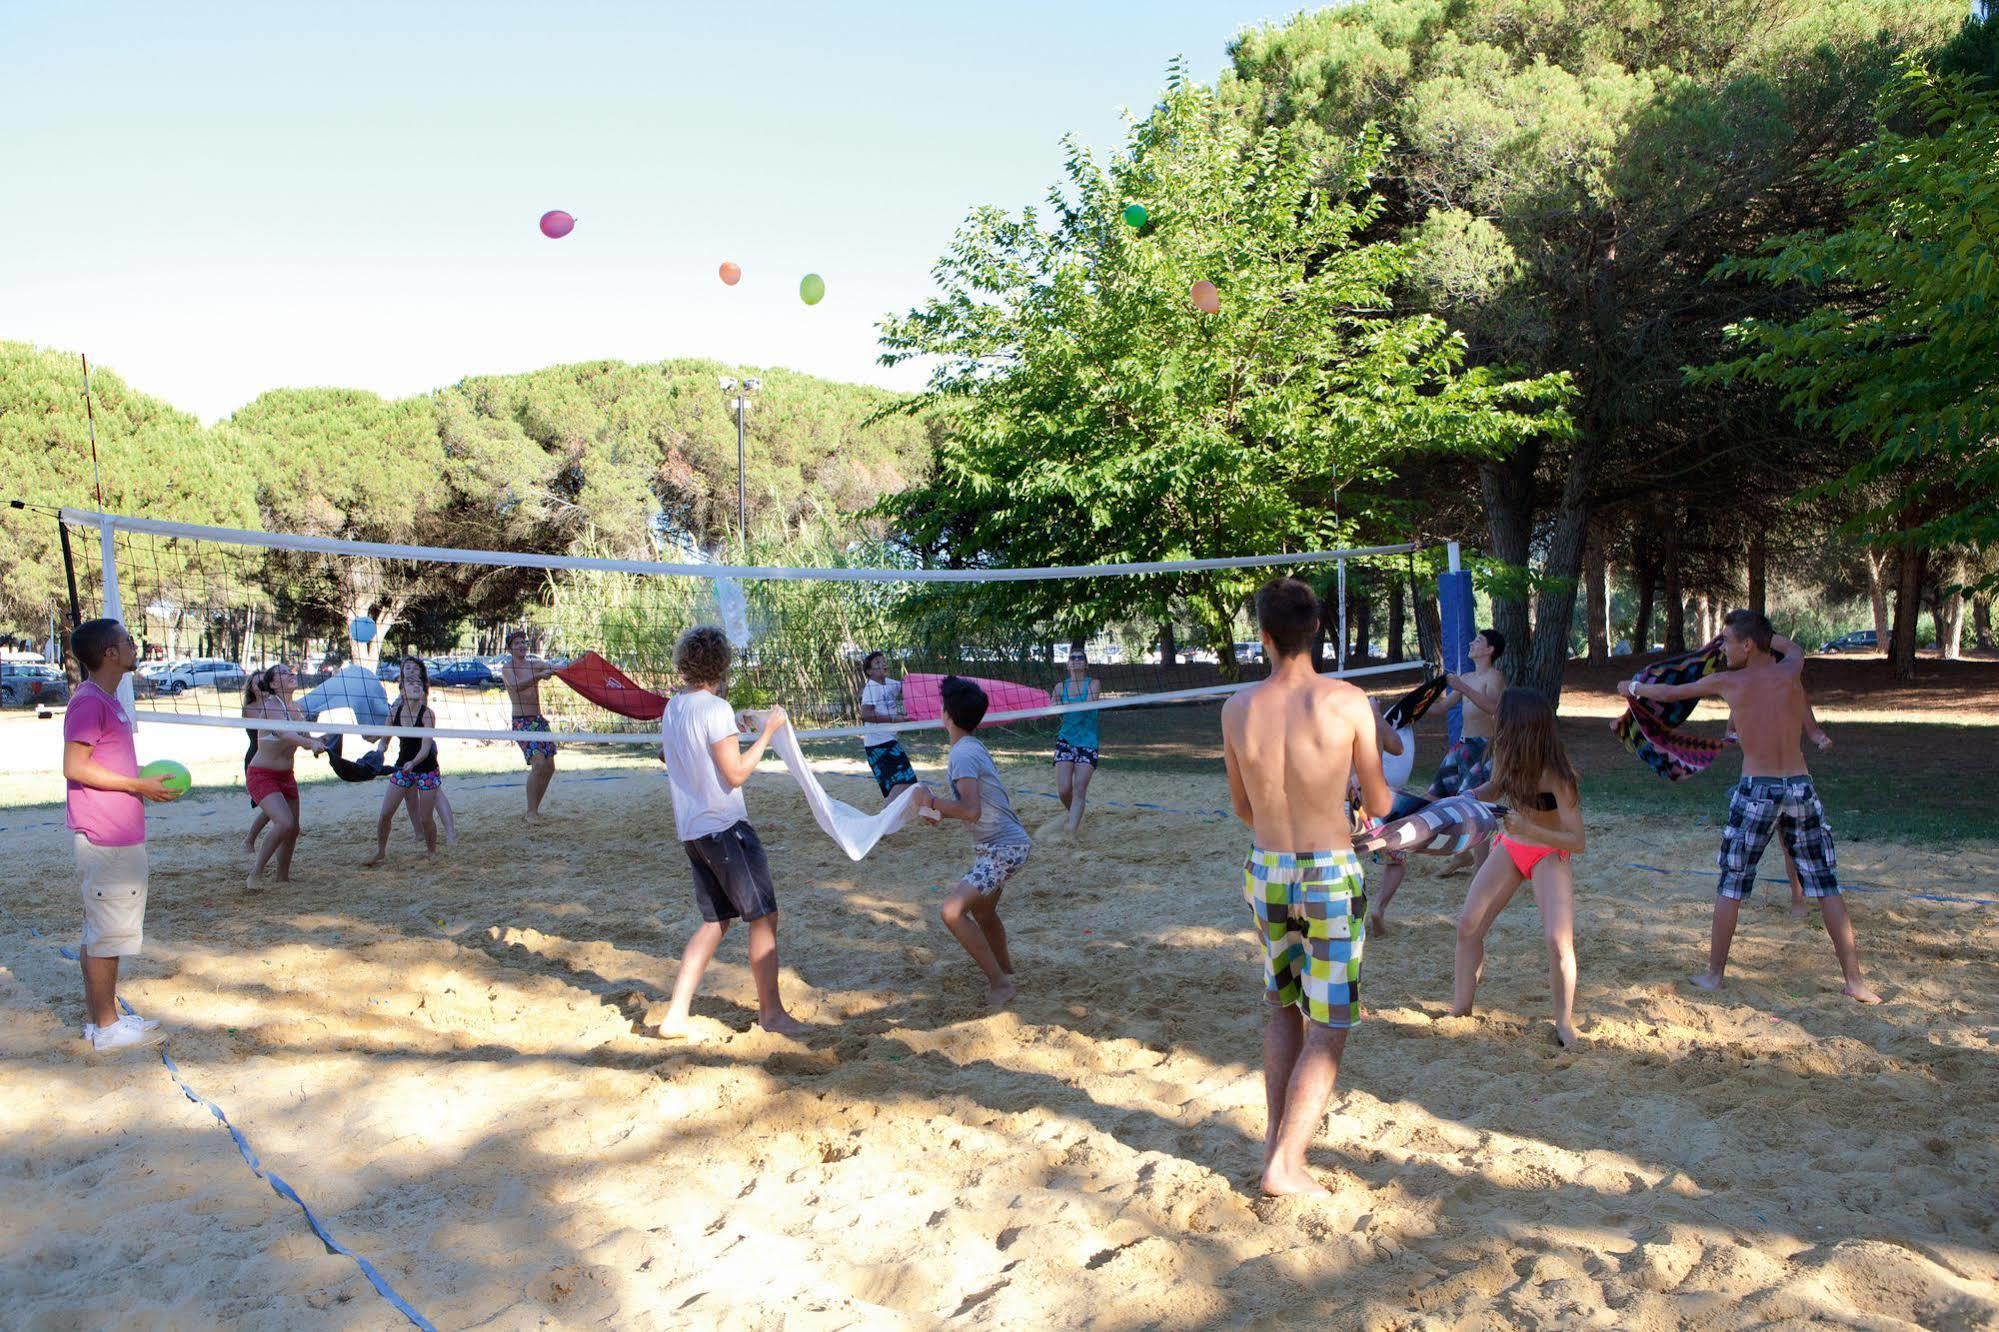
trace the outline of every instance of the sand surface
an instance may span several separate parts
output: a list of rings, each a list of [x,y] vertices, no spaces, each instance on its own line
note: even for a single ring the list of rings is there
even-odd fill
[[[1258,968],[1238,885],[1244,833],[1227,819],[1112,804],[1212,810],[1226,798],[1219,776],[1144,776],[1109,766],[1081,841],[1046,836],[1005,901],[1024,993],[1013,1011],[986,1014],[977,975],[935,920],[934,902],[967,859],[963,829],[910,828],[857,866],[837,854],[778,770],[754,778],[749,799],[777,871],[785,994],[816,1032],[791,1040],[758,1032],[741,933],[731,934],[696,1008],[701,1040],[666,1044],[634,1024],[664,997],[694,914],[659,770],[629,760],[560,777],[539,828],[520,821],[519,769],[476,777],[463,750],[447,749],[463,842],[428,864],[400,830],[385,869],[356,869],[379,789],[310,784],[296,881],[246,895],[235,858],[247,811],[220,758],[202,773],[218,787],[155,814],[149,948],[127,971],[126,997],[171,1027],[171,1057],[330,1226],[439,1327],[1421,1326],[1990,1326],[1998,1324],[1999,907],[1913,900],[1911,892],[1999,899],[1999,847],[1935,853],[1869,842],[1841,848],[1852,907],[1880,1009],[1844,1001],[1825,936],[1768,884],[1744,915],[1731,990],[1715,998],[1682,983],[1704,958],[1714,827],[1590,824],[1591,851],[1578,862],[1581,1049],[1551,1043],[1541,931],[1531,901],[1518,899],[1493,933],[1480,1017],[1444,1018],[1459,881],[1413,874],[1366,963],[1367,1010],[1311,1162],[1335,1190],[1330,1202],[1265,1201],[1255,1191],[1263,1119]],[[76,972],[28,928],[73,944],[78,910],[59,807],[0,809],[10,865],[0,905],[0,1323],[10,1328],[403,1326],[349,1260],[325,1252],[294,1208],[251,1174],[216,1120],[177,1092],[155,1050],[86,1057]],[[1031,827],[1054,816],[1046,768],[1008,770]],[[838,775],[834,793],[872,805],[872,787]]]

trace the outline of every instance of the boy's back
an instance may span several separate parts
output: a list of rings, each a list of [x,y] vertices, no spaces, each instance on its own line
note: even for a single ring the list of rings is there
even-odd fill
[[[1013,808],[990,753],[976,738],[966,735],[953,744],[948,755],[947,779],[954,792],[959,779],[974,778],[979,784],[981,806],[979,818],[973,829],[974,839],[979,846],[1031,844],[1031,839]]]
[[[1347,682],[1314,677],[1300,682],[1276,676],[1242,691],[1223,708],[1223,730],[1236,773],[1249,799],[1255,845],[1270,851],[1317,851],[1350,848],[1351,826],[1345,801],[1359,727],[1373,725],[1365,694]]]
[[[742,790],[728,788],[722,783],[711,749],[717,741],[734,738],[738,732],[735,715],[727,700],[704,688],[681,691],[669,700],[662,717],[662,756],[666,765],[679,840],[686,842],[728,829],[748,818]]]

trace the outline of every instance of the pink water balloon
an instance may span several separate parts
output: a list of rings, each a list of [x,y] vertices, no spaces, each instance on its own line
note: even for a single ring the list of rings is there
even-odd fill
[[[575,220],[571,214],[560,210],[552,210],[543,214],[539,220],[539,228],[543,235],[551,239],[559,239],[568,235],[574,228]]]
[[[725,285],[734,286],[740,281],[742,274],[740,266],[733,262],[723,262],[718,269],[720,279]]]
[[[1207,314],[1219,313],[1220,307],[1219,293],[1215,284],[1206,280],[1198,280],[1191,285],[1189,295],[1196,308]]]

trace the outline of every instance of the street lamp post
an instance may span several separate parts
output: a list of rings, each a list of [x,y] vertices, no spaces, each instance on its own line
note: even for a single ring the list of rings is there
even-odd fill
[[[718,381],[722,391],[733,395],[728,403],[735,413],[738,441],[738,527],[739,549],[746,553],[747,547],[746,497],[746,413],[750,405],[749,395],[761,389],[761,380],[757,377],[744,377],[740,383],[741,393],[737,392],[739,383],[734,377],[721,376]]]

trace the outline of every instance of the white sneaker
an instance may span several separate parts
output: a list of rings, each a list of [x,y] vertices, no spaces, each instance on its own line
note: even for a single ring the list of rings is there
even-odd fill
[[[154,1034],[137,1025],[127,1025],[122,1021],[106,1027],[99,1027],[91,1040],[94,1052],[102,1053],[130,1046],[147,1043],[158,1038]]]
[[[98,1029],[97,1025],[93,1023],[87,1022],[83,1024],[82,1033],[82,1038],[87,1042],[92,1042]]]
[[[119,1018],[117,1025],[124,1026],[135,1026],[142,1031],[150,1031],[156,1029],[162,1024],[157,1020],[145,1019],[136,1014],[129,1012]]]

